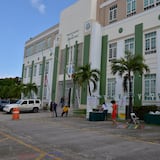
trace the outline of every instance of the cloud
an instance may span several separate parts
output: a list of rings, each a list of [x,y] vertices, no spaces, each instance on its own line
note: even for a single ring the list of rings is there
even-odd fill
[[[43,0],[31,0],[31,3],[34,8],[38,9],[39,12],[43,14],[45,13],[46,6],[45,5],[42,1]]]

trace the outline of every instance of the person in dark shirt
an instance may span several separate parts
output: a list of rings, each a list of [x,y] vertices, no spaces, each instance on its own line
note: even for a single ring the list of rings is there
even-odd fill
[[[58,103],[54,102],[51,101],[50,107],[50,111],[53,112],[53,117],[54,115],[54,113],[57,118],[57,104]]]

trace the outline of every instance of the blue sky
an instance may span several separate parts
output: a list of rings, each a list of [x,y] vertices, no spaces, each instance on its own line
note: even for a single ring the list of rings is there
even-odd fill
[[[78,0],[0,0],[1,1],[0,10],[0,78],[13,77],[21,77],[23,60],[24,48],[25,42],[31,37],[33,37],[58,23],[59,23],[61,10],[62,11],[63,10],[77,1]]]

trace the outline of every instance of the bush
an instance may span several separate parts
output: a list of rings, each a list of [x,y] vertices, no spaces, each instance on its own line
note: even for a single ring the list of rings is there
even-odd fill
[[[143,106],[139,107],[133,107],[133,113],[134,111],[136,115],[142,120],[144,120],[144,115],[151,111],[155,112],[156,110],[157,112],[158,107],[156,106]]]
[[[81,117],[85,117],[86,115],[86,109],[74,109],[73,111],[73,115],[76,116]]]

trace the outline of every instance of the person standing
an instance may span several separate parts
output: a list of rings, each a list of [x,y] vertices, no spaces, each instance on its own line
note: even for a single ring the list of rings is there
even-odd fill
[[[61,108],[63,108],[65,103],[65,98],[63,97],[61,97],[60,102]]]
[[[113,125],[116,125],[117,123],[116,119],[117,117],[118,105],[117,105],[115,100],[113,100],[111,101],[112,105],[112,119]]]
[[[58,103],[54,102],[51,101],[50,107],[50,111],[53,112],[53,117],[54,115],[54,113],[57,118],[57,104]]]
[[[102,108],[103,112],[105,116],[105,120],[107,120],[108,108],[107,104],[104,102],[103,101]]]

